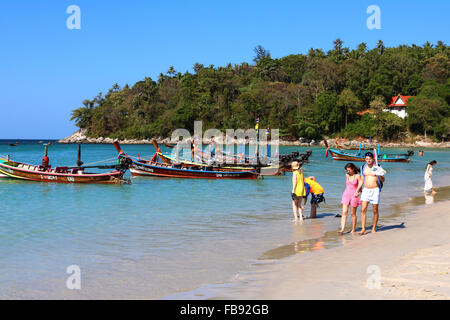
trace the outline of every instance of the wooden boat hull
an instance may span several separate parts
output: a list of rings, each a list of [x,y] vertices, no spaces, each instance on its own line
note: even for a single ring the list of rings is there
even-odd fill
[[[266,176],[277,176],[281,174],[286,169],[282,166],[274,166],[264,165],[259,167],[259,172],[258,170],[259,175]],[[221,171],[229,171],[233,172],[240,171],[254,171],[256,166],[250,167],[248,163],[247,166],[241,166],[241,164],[236,164],[235,166],[231,165],[219,166],[213,166],[214,170]],[[189,168],[190,167],[208,167],[208,165],[201,163],[194,162],[182,160],[178,161],[185,167]],[[162,159],[167,163],[176,164],[177,162],[172,158],[162,154],[158,153],[158,156]]]
[[[0,174],[3,174],[11,178],[13,178],[31,181],[66,183],[89,183],[112,184],[117,184],[122,182],[123,175],[123,171],[115,171],[104,173],[88,173],[76,174],[51,172],[38,171],[38,167],[31,165],[13,161],[0,161]]]
[[[181,160],[177,161],[173,158],[168,156],[161,153],[158,153],[158,155],[163,162],[169,164],[182,164],[182,166],[187,168],[192,167],[211,167],[204,163],[194,162],[185,160]],[[253,171],[255,167],[245,166],[240,166],[242,165],[238,164],[235,166],[232,165],[230,166],[226,164],[223,166],[217,166],[215,165],[213,166],[214,170],[221,171]]]
[[[184,168],[169,164],[159,162],[155,162],[136,159],[136,158],[122,154],[120,157],[124,157],[129,159],[132,161],[130,165],[130,171],[133,176],[151,176],[160,177],[204,179],[258,179],[258,174],[254,171],[219,171],[212,167],[204,167],[197,170],[185,167]]]
[[[253,172],[257,169],[258,174],[262,176],[267,176],[280,175],[282,172],[291,170],[290,165],[292,161],[297,161],[302,163],[307,161],[312,152],[308,150],[303,154],[296,152],[289,154],[278,156],[278,164],[261,164],[257,165],[251,161],[249,157],[241,157],[241,155],[235,154],[226,154],[220,151],[220,149],[215,151],[222,153],[218,157],[225,162],[221,165],[215,164],[211,165],[207,164],[208,159],[215,160],[210,158],[210,155],[198,149],[194,154],[194,158],[201,159],[197,161],[189,161],[181,159],[177,160],[162,153],[156,141],[153,139],[153,144],[156,151],[152,161],[155,161],[158,157],[161,162],[171,165],[181,165],[182,169],[196,169],[194,168],[223,172],[243,172],[241,171]],[[124,154],[118,143],[115,143],[116,148],[120,154]],[[132,170],[132,174],[136,175],[139,174],[136,170]],[[138,163],[148,163],[149,164],[151,161],[145,160]]]
[[[8,176],[0,172],[0,178],[9,178]],[[0,157],[0,163],[2,163],[8,161],[7,159]]]
[[[359,156],[350,154],[346,154],[338,151],[336,150],[328,149],[329,152],[332,156],[334,160],[347,161],[353,161],[362,162],[366,161],[364,156]],[[383,156],[379,156],[377,160],[379,161],[377,162],[408,162],[412,161],[408,158],[410,157],[402,156],[404,157],[391,158],[389,157],[383,158]]]
[[[282,172],[285,171],[282,166],[271,166],[267,167],[261,167],[259,173],[260,175],[265,176],[277,176],[281,175]]]
[[[292,172],[291,165],[292,161],[284,161],[276,165],[259,165],[259,174],[265,176],[275,176],[279,175],[283,172]],[[234,164],[226,164],[223,166],[214,166],[214,169],[220,171],[254,171],[257,166],[253,164],[245,163],[238,163]],[[158,153],[158,157],[159,156],[163,162],[171,164],[181,163],[184,166],[188,167],[193,166],[200,167],[208,167],[208,165],[203,163],[197,162],[193,162],[184,160],[180,160],[177,162],[172,158],[164,154]],[[300,155],[302,160],[297,159],[298,162],[303,163],[308,161],[310,153]]]

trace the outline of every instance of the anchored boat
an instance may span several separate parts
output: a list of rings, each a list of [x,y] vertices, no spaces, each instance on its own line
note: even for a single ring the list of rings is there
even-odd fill
[[[336,145],[338,149],[343,150],[372,150],[377,147],[375,146],[367,145],[363,144],[355,145],[345,146],[341,145],[337,142],[336,141]]]
[[[326,157],[328,157],[328,153],[330,153],[334,160],[349,161],[357,161],[362,162],[366,160],[361,148],[357,153],[349,153],[342,150],[333,149],[329,148],[326,140],[324,140],[325,145],[327,149],[326,150]],[[381,153],[380,147],[378,144],[378,162],[410,162],[410,156],[414,155],[414,151],[410,150],[405,154],[385,154]]]
[[[283,172],[287,171],[291,171],[291,162],[296,161],[302,164],[307,162],[313,151],[308,150],[304,153],[300,153],[296,151],[289,154],[278,155],[278,151],[274,157],[270,157],[265,155],[256,155],[252,157],[243,153],[235,154],[224,152],[213,140],[212,144],[214,152],[209,153],[202,150],[195,142],[191,144],[191,149],[193,161],[182,159],[175,159],[159,152],[159,156],[164,163],[173,164],[177,164],[181,163],[187,166],[213,166],[219,170],[237,171],[257,169],[260,175],[279,175]],[[157,143],[153,139],[153,144],[156,150],[160,150]]]
[[[80,159],[81,153],[80,145],[79,144],[77,166],[73,167],[50,167],[47,155],[47,149],[48,145],[45,145],[45,154],[41,165],[33,165],[17,161],[13,161],[9,159],[0,158],[0,174],[6,175],[7,177],[31,181],[69,183],[91,183],[112,184],[116,184],[124,182],[123,179],[124,172],[128,169],[124,162],[118,165],[98,166],[82,166],[82,163]],[[102,173],[92,173],[84,171],[91,168],[104,169],[114,169],[113,171]]]
[[[8,159],[6,158],[0,157],[0,163],[3,162],[8,161]],[[8,176],[2,173],[0,173],[0,178],[8,178]]]
[[[125,159],[121,161],[129,161],[130,167],[130,171],[133,176],[151,176],[166,177],[189,178],[220,179],[257,179],[258,177],[256,170],[230,170],[226,168],[219,168],[211,166],[195,164],[196,163],[188,164],[183,163],[173,164],[166,158],[161,156],[161,149],[157,148],[152,160],[147,160],[125,154],[122,150],[118,142],[114,142],[114,145],[119,153],[119,159]]]

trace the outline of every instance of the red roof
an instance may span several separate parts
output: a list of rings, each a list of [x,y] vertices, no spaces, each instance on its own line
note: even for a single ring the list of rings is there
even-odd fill
[[[389,107],[400,107],[407,106],[407,101],[411,96],[405,96],[398,94],[400,95],[392,97],[391,105],[390,103],[388,106]],[[398,99],[401,99],[402,101],[398,101],[400,102],[396,104],[396,103]],[[403,103],[401,102],[403,101]]]

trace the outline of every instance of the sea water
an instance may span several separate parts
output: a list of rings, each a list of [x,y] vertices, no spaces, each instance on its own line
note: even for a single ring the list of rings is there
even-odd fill
[[[302,224],[294,223],[291,202],[291,174],[255,180],[229,180],[179,179],[143,177],[133,178],[131,184],[117,185],[86,185],[31,182],[0,178],[0,298],[62,299],[125,298],[162,298],[211,284],[227,283],[254,265],[276,260],[312,247],[326,247],[327,243],[311,241],[335,232],[340,226],[340,219],[333,217],[340,212],[340,199],[345,187],[345,162],[325,158],[325,149],[318,147],[280,147],[280,154],[313,150],[309,163],[304,165],[305,176],[314,176],[325,189],[326,202],[318,210],[318,219],[307,219]],[[433,172],[433,181],[436,186],[448,184],[450,151],[446,149],[426,149],[423,157],[413,156],[410,163],[382,163],[387,173],[381,198],[380,225],[383,226],[383,217],[390,216],[395,205],[423,193],[423,177],[426,165],[430,160],[438,160]],[[0,155],[10,155],[11,159],[34,164],[40,164],[44,148],[40,141],[20,141],[18,146],[9,146],[7,141],[0,141]],[[82,159],[85,164],[114,164],[117,160],[117,152],[112,145],[82,145]],[[76,164],[78,146],[53,143],[48,148],[51,166],[71,166]],[[81,289],[70,290],[67,285],[67,268],[74,265],[80,268]],[[148,145],[122,145],[126,153],[148,158],[154,153],[153,147]],[[386,153],[405,153],[407,149],[386,149]],[[292,249],[291,243],[299,243],[301,247]],[[371,212],[369,208],[368,225],[371,226]],[[309,216],[309,203],[305,215]]]

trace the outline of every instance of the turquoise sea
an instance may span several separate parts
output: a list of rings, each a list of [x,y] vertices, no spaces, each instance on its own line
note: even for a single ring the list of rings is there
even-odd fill
[[[344,162],[325,158],[325,149],[318,147],[280,147],[280,153],[313,150],[310,162],[304,166],[306,176],[313,175],[325,190],[326,202],[318,211],[319,219],[305,220],[303,224],[294,224],[290,198],[291,174],[249,181],[241,180],[202,180],[151,178],[145,177],[133,178],[131,184],[117,185],[85,185],[29,182],[0,178],[0,298],[62,299],[125,298],[162,298],[210,284],[227,283],[256,263],[283,258],[283,254],[270,255],[271,250],[294,242],[317,238],[338,228],[340,220],[333,216],[340,211],[340,199],[345,186]],[[423,195],[423,177],[426,164],[432,160],[438,160],[432,178],[436,187],[449,185],[450,149],[425,149],[424,157],[413,156],[411,163],[387,163],[382,166],[388,172],[382,194],[380,227],[383,232],[383,225],[397,203],[403,203],[412,197]],[[22,162],[40,164],[44,149],[38,140],[20,141],[16,148],[8,145],[12,140],[0,141],[0,154]],[[85,165],[107,159],[114,164],[117,154],[113,145],[83,145],[82,156]],[[77,146],[52,143],[48,151],[52,166],[76,164]],[[71,265],[78,265],[81,271],[81,290],[68,290],[66,268]],[[149,158],[155,150],[149,145],[122,145],[125,152]],[[390,153],[403,152],[407,149],[386,149]],[[308,203],[306,215],[310,214]]]

